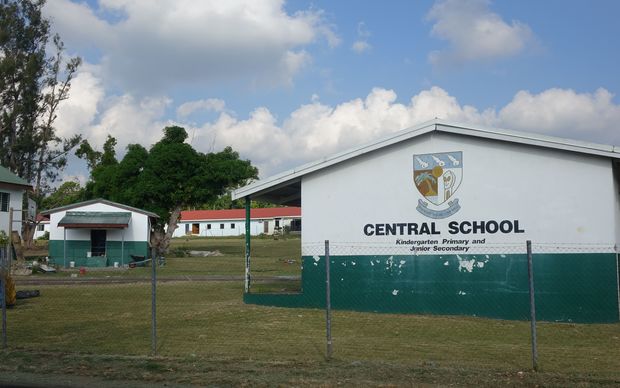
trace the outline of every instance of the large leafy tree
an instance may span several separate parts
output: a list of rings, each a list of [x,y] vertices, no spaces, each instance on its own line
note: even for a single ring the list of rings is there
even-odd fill
[[[64,58],[64,46],[59,36],[50,34],[50,21],[41,14],[45,0],[9,0],[0,2],[0,164],[30,182],[34,189],[33,197],[41,205],[41,200],[67,163],[66,154],[79,143],[80,137],[62,138],[58,136],[54,125],[60,103],[69,97],[71,82],[81,62],[80,58]],[[23,230],[23,239],[30,243],[34,230],[34,224],[25,223]]]
[[[72,204],[83,200],[85,191],[83,187],[76,181],[66,181],[54,190],[42,200],[41,209],[51,209]]]
[[[110,145],[115,142],[109,137],[103,152],[98,154],[84,141],[77,154],[88,160],[88,155],[92,156],[91,180],[87,185],[87,195],[92,198],[101,197],[154,212],[160,216],[160,220],[155,224],[151,242],[162,253],[167,250],[172,235],[178,224],[181,210],[214,201],[228,190],[257,177],[258,171],[250,162],[239,158],[239,154],[229,147],[220,152],[201,153],[185,142],[187,135],[185,129],[177,126],[165,127],[163,138],[148,150],[138,144],[130,145],[124,158],[118,162],[111,151]]]
[[[32,183],[36,194],[40,194],[48,188],[47,184],[56,179],[61,169],[66,166],[66,153],[79,142],[79,136],[65,139],[58,136],[54,125],[60,103],[69,97],[71,82],[81,62],[80,58],[63,58],[64,47],[59,35],[51,35],[49,20],[43,17],[41,11],[46,0],[13,0],[1,2],[0,8],[0,163],[18,175]],[[48,48],[54,52],[48,56]]]

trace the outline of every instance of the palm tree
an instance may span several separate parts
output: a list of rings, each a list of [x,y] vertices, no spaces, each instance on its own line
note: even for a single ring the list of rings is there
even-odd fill
[[[436,178],[428,172],[423,172],[416,176],[414,180],[417,186],[419,187],[422,183],[426,182],[428,188],[426,192],[425,196],[429,196],[436,195],[436,193],[433,189],[432,184],[436,183]]]

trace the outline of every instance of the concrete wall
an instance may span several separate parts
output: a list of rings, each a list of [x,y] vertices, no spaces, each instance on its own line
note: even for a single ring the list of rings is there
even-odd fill
[[[14,209],[13,216],[13,220],[12,231],[18,231],[21,236],[22,205],[24,190],[22,189],[16,189],[8,185],[0,183],[0,192],[7,193],[9,194],[9,207]],[[0,211],[0,230],[3,230],[8,236],[9,228],[9,212],[4,212]]]
[[[617,207],[618,197],[610,159],[502,142],[438,133],[433,133],[379,151],[304,177],[302,183],[302,203],[304,210],[304,227],[302,238],[304,243],[319,242],[325,240],[388,244],[394,245],[398,236],[369,236],[364,233],[364,225],[379,223],[434,223],[440,234],[431,237],[458,239],[486,238],[486,244],[524,244],[528,238],[536,242],[567,244],[600,244],[612,246],[618,242]],[[446,219],[433,219],[425,216],[416,210],[419,200],[424,198],[413,183],[413,155],[438,153],[461,150],[463,156],[462,181],[453,198],[458,199],[461,210]],[[468,234],[448,234],[449,222],[517,220],[524,233]],[[428,235],[408,236],[418,239],[428,238]]]

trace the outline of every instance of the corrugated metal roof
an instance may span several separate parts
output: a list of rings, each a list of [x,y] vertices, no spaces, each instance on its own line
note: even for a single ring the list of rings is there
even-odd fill
[[[0,182],[14,185],[30,187],[32,186],[25,180],[14,174],[6,168],[2,166],[0,166]]]
[[[46,210],[41,212],[42,215],[47,215],[63,211],[77,208],[98,203],[100,203],[115,207],[122,209],[131,211],[146,215],[155,218],[160,218],[157,214],[141,209],[118,203],[104,199],[97,199],[89,200],[68,205],[52,209]]]
[[[65,215],[59,222],[58,226],[69,228],[123,228],[127,227],[131,218],[131,212],[85,212],[77,211],[73,212],[69,211]]]
[[[245,209],[225,209],[223,210],[202,210],[182,211],[181,216],[181,221],[198,221],[221,220],[245,220]],[[285,217],[301,217],[301,208],[297,207],[280,207],[276,208],[255,208],[250,210],[250,219],[261,219]]]
[[[300,185],[301,177],[308,174],[400,142],[407,140],[432,132],[443,132],[534,146],[606,157],[614,159],[620,159],[620,147],[608,145],[603,145],[536,134],[463,124],[434,119],[434,120],[391,134],[376,141],[312,162],[282,173],[261,180],[233,191],[232,196],[233,200],[250,196],[271,200],[276,203],[298,205],[300,201]]]

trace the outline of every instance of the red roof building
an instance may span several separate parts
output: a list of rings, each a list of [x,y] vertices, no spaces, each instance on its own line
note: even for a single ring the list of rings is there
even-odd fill
[[[223,210],[194,210],[182,211],[179,226],[174,232],[173,237],[180,237],[188,235],[213,236],[236,236],[245,234],[245,209],[227,209]],[[250,231],[251,235],[280,233],[285,230],[296,232],[301,231],[301,207],[277,207],[275,208],[255,208],[250,210]]]

